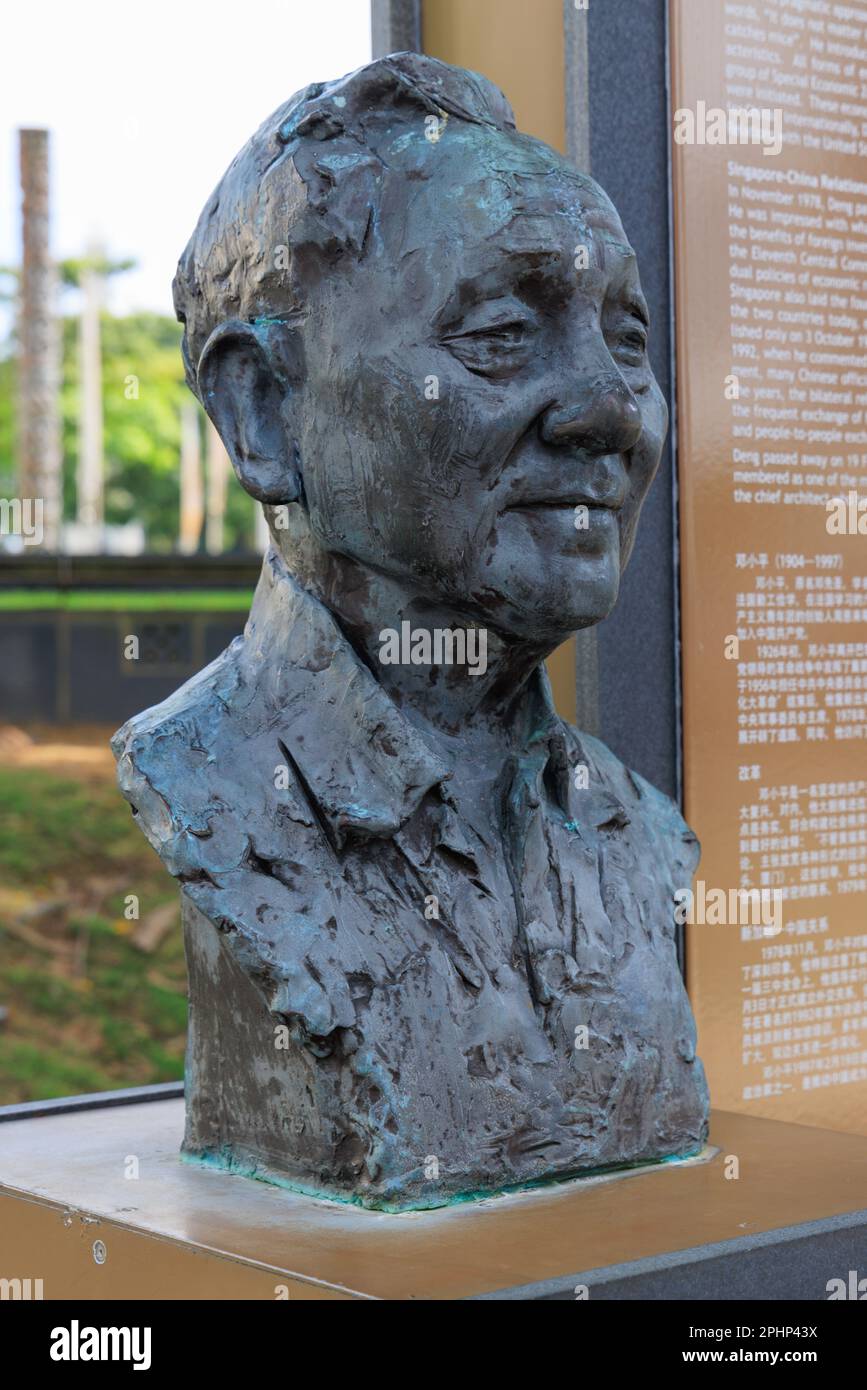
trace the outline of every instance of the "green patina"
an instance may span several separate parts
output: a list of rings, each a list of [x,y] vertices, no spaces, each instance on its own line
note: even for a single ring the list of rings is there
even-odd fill
[[[390,1202],[384,1199],[367,1199],[360,1195],[346,1196],[291,1181],[238,1160],[226,1149],[220,1152],[204,1151],[193,1154],[183,1151],[180,1156],[183,1162],[249,1178],[313,1199],[368,1210],[393,1214],[440,1209],[527,1192],[559,1187],[568,1183],[622,1173],[653,1169],[697,1157],[705,1150],[703,1145],[686,1153],[669,1155],[657,1160],[610,1165],[488,1189],[476,1190],[414,1201],[410,1203]]]

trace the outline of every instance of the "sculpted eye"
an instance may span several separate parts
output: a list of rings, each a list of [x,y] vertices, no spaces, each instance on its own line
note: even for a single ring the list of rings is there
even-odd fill
[[[480,375],[491,376],[506,375],[521,365],[526,356],[532,327],[526,320],[512,319],[486,325],[447,335],[442,340],[467,369]]]
[[[524,320],[515,320],[499,322],[448,335],[443,340],[451,347],[467,344],[483,345],[489,343],[505,346],[519,345],[524,342],[529,326]]]
[[[615,346],[615,356],[627,365],[639,366],[644,364],[647,348],[647,334],[639,325],[617,335]]]
[[[493,325],[487,328],[478,329],[461,336],[472,339],[479,339],[497,342],[510,343],[523,340],[527,326],[523,321],[516,321]]]

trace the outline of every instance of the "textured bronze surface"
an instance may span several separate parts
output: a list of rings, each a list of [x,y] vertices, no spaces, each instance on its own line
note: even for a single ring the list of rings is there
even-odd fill
[[[272,536],[245,636],[164,704],[133,719],[114,739],[121,786],[151,842],[183,886],[192,987],[185,1152],[204,1162],[388,1209],[420,1207],[560,1175],[693,1153],[705,1142],[708,1096],[675,951],[674,895],[691,881],[699,848],[673,802],[555,714],[543,662],[572,634],[611,612],[667,429],[667,408],[647,357],[647,315],[633,252],[607,195],[548,146],[516,131],[508,101],[485,77],[406,53],[301,92],[267,120],[226,172],[183,255],[174,286],[188,380],[220,432],[242,485],[265,506]]]

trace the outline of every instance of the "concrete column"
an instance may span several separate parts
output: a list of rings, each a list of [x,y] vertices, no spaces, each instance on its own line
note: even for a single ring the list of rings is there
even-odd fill
[[[57,319],[57,274],[50,252],[49,131],[41,129],[19,130],[20,174],[22,197],[22,262],[18,316],[19,350],[19,488],[21,499],[33,499],[42,504],[42,543],[45,549],[56,550],[62,511],[62,460],[58,400],[61,370],[59,327]]]

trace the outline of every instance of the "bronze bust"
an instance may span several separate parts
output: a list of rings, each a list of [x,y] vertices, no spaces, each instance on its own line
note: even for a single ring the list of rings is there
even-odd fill
[[[699,847],[672,801],[554,713],[543,660],[572,633],[611,612],[667,429],[667,409],[647,357],[648,322],[634,255],[607,195],[548,146],[517,132],[508,102],[485,78],[417,54],[395,54],[333,83],[310,85],[266,121],[229,167],[182,256],[174,287],[188,381],[221,434],[242,485],[264,505],[273,535],[244,637],[163,704],[132,719],[114,738],[121,786],[147,836],[183,887],[190,990],[186,1155],[309,1192],[393,1210],[699,1151],[707,1134],[708,1095],[676,956],[674,894],[691,883]]]

